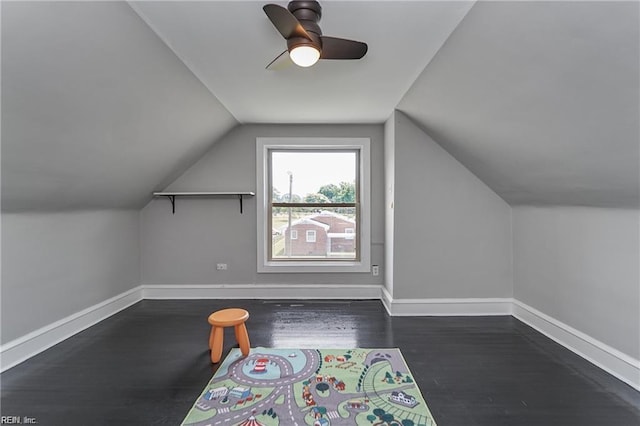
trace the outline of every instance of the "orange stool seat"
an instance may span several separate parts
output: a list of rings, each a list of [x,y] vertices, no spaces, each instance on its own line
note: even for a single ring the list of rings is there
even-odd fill
[[[221,358],[223,348],[224,332],[224,328],[234,326],[236,339],[243,355],[246,356],[249,354],[250,344],[245,322],[249,317],[248,311],[238,308],[229,308],[214,312],[208,316],[208,323],[212,326],[209,338],[209,347],[211,351],[211,359],[212,363],[218,363]]]

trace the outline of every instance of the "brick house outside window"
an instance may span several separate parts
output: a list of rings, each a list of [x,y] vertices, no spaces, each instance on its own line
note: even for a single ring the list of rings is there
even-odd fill
[[[341,253],[353,253],[355,250],[354,229],[356,224],[354,220],[342,215],[327,211],[323,211],[292,222],[291,241],[289,238],[289,231],[286,226],[283,230],[285,238],[285,244],[286,252],[289,253],[289,244],[291,244],[291,254],[294,256],[320,256],[324,257],[333,255],[339,257]],[[296,238],[301,233],[307,238]]]

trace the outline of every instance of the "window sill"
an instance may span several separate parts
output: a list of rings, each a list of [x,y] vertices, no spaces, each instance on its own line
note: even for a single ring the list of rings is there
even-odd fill
[[[370,272],[370,266],[361,262],[323,262],[320,264],[316,262],[292,261],[290,262],[268,262],[258,266],[258,273],[366,273]]]

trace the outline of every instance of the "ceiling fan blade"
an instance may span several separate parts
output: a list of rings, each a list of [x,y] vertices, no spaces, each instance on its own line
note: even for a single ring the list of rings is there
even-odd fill
[[[366,43],[333,37],[321,36],[322,48],[320,59],[360,59],[367,53],[368,47]]]
[[[274,4],[268,4],[262,7],[264,11],[272,23],[285,39],[288,39],[292,37],[303,37],[308,39],[312,39],[295,16],[287,9],[281,6]]]
[[[293,62],[290,58],[289,54],[287,49],[280,54],[266,66],[266,69],[273,71],[275,71],[287,68],[293,64]]]

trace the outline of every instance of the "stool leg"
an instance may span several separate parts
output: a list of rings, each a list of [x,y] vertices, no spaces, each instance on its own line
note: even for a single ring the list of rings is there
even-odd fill
[[[250,344],[247,330],[245,325],[246,324],[242,323],[235,326],[235,330],[236,340],[238,341],[241,351],[244,356],[248,356],[250,349]]]
[[[209,349],[213,349],[214,343],[214,330],[215,328],[216,327],[212,326],[211,327],[209,338]]]
[[[211,348],[211,359],[212,363],[218,363],[221,358],[223,348],[224,332],[224,327],[213,327],[213,344]]]

